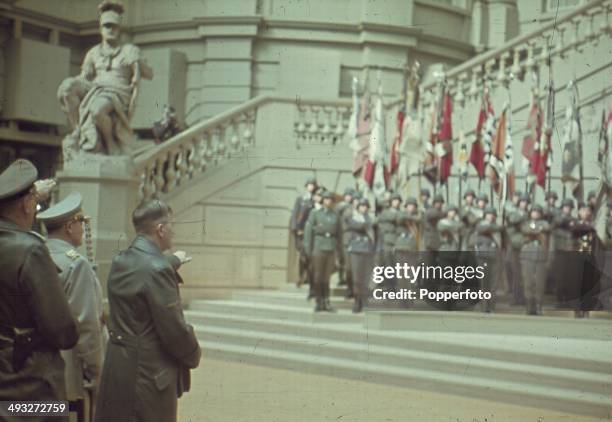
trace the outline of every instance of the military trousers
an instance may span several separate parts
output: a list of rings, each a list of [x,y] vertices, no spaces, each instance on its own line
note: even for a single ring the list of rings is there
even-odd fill
[[[523,289],[523,279],[521,267],[520,250],[512,247],[508,247],[505,257],[505,268],[508,292],[510,295],[512,304],[523,304],[525,299]]]
[[[484,312],[490,312],[494,311],[496,299],[496,292],[500,276],[499,267],[499,260],[500,262],[498,251],[492,250],[494,251],[480,252],[476,253],[476,259],[477,265],[485,267],[484,276],[480,283],[480,289],[484,292],[491,292],[491,299],[487,300],[485,298],[481,303],[481,310]]]
[[[396,267],[396,259],[393,246],[391,245],[384,245],[382,252],[382,265],[386,267]],[[385,287],[389,290],[397,290],[397,279],[394,277],[390,278],[387,278],[384,283]]]
[[[314,282],[314,294],[316,299],[325,299],[329,298],[330,284],[330,277],[335,268],[335,263],[336,255],[335,251],[319,251],[312,255],[313,280]]]
[[[359,303],[366,306],[369,295],[370,283],[372,277],[372,273],[374,265],[374,255],[371,253],[350,253],[349,258],[353,276],[353,287],[354,299],[356,303]]]
[[[352,266],[350,263],[350,255],[348,251],[348,245],[343,248],[343,255],[344,259],[342,264],[344,272],[344,280],[347,287],[349,293],[354,292],[354,284]]]
[[[532,299],[541,304],[545,292],[547,269],[546,260],[521,259],[521,267],[523,282],[524,297],[528,304]]]

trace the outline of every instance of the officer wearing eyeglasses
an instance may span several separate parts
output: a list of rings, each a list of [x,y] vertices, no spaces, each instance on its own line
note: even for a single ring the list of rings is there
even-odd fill
[[[100,283],[89,261],[76,250],[82,244],[85,225],[89,218],[83,214],[81,193],[71,192],[66,198],[37,215],[38,220],[44,223],[48,234],[47,246],[56,265],[61,271],[59,275],[73,314],[77,320],[79,329],[79,341],[73,349],[61,352],[66,365],[65,366],[66,388],[68,400],[72,402],[80,420],[91,420],[93,404],[101,373],[105,338],[107,338],[103,321],[103,298]]]

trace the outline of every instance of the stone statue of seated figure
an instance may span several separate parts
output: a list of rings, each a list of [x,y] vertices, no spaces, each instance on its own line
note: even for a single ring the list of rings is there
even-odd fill
[[[67,115],[73,130],[63,141],[64,159],[69,161],[76,152],[83,152],[115,156],[130,154],[130,147],[133,136],[130,123],[133,116],[141,78],[152,79],[152,71],[141,56],[140,49],[132,44],[121,44],[120,39],[121,22],[124,10],[122,3],[106,0],[99,5],[100,19],[100,30],[102,42],[89,50],[84,59],[80,75],[68,78],[60,84],[57,95],[62,109]]]

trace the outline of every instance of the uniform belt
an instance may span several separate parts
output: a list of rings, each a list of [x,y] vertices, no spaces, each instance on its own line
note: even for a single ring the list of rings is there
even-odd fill
[[[115,330],[109,330],[109,339],[111,343],[130,348],[138,348],[138,346],[149,343],[154,344],[158,343],[156,336],[150,337],[140,336],[136,336],[128,334]]]
[[[36,330],[34,327],[25,327],[27,328],[16,327],[0,324],[0,335],[14,339],[17,333],[18,334],[27,334],[32,332]]]
[[[336,237],[334,236],[329,232],[324,232],[326,233],[317,233],[316,236],[329,238],[332,237]]]

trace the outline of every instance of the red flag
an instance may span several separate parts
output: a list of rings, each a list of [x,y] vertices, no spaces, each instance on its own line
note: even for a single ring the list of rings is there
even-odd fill
[[[485,125],[486,120],[493,116],[494,112],[488,96],[485,94],[477,122],[476,133],[476,139],[472,144],[469,161],[474,167],[480,179],[484,178],[486,163],[485,158],[486,154],[483,142],[484,131],[486,130]]]
[[[425,146],[426,148],[426,153],[423,170],[423,174],[430,183],[435,184],[438,176],[437,163],[437,159],[435,150],[437,141],[437,137],[435,132],[437,125],[437,110],[434,102],[430,107],[429,114],[430,112],[430,124],[428,130],[428,141]]]
[[[531,174],[537,174],[536,170],[539,165],[539,157],[536,152],[540,149],[538,143],[541,137],[542,125],[543,121],[542,110],[538,103],[534,101],[527,120],[527,127],[529,131],[528,135],[523,139],[522,154],[528,161],[530,166],[529,170]]]
[[[490,177],[492,186],[498,194],[501,194],[502,182],[505,175],[504,162],[505,155],[506,129],[507,121],[506,110],[504,110],[497,124],[496,133],[493,139],[490,161]]]
[[[439,173],[439,180],[441,184],[445,184],[450,174],[453,161],[452,148],[452,100],[450,94],[446,92],[443,100],[442,117],[439,131],[437,135],[438,142],[437,155],[439,158],[439,165],[438,169]]]
[[[400,110],[397,114],[396,121],[396,134],[392,145],[391,152],[390,173],[395,174],[399,166],[399,148],[401,144],[402,140],[403,128],[403,124],[405,117],[404,112]]]
[[[536,183],[544,189],[545,188],[546,176],[548,168],[548,157],[550,152],[551,144],[551,139],[552,131],[546,130],[541,136],[537,151],[534,151],[534,172],[536,175]]]

